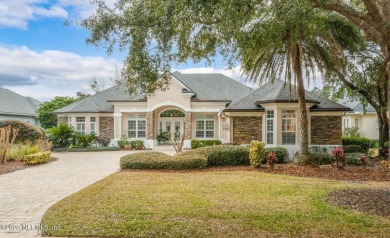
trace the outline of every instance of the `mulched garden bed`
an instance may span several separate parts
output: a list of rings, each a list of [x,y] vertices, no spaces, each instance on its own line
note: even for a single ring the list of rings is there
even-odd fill
[[[334,180],[351,181],[375,181],[379,182],[390,181],[390,171],[386,172],[379,166],[370,166],[365,169],[361,166],[348,166],[343,170],[338,170],[336,168],[329,165],[317,166],[299,166],[290,163],[286,164],[276,164],[274,170],[269,169],[268,166],[264,165],[260,168],[254,168],[250,166],[231,166],[211,167],[203,169],[185,170],[160,170],[148,169],[144,170],[132,169],[121,170],[127,172],[153,172],[176,173],[187,173],[225,171],[257,171],[265,173],[282,174],[303,177],[321,178]]]
[[[10,173],[19,170],[24,169],[30,167],[42,165],[43,164],[32,165],[28,165],[23,162],[19,161],[10,161],[5,164],[6,165],[0,164],[0,175],[3,174]],[[51,157],[49,162],[48,163],[59,160],[55,157]]]
[[[290,175],[302,177],[324,178],[327,179],[336,180],[359,181],[372,181],[381,182],[390,181],[390,170],[385,171],[382,167],[378,165],[367,167],[366,169],[362,166],[346,166],[344,170],[339,170],[331,165],[313,166],[299,166],[292,164],[278,164],[273,171],[268,168],[264,168],[260,169],[261,172],[265,172],[269,173]]]
[[[377,215],[381,216],[390,217],[390,191],[383,189],[345,189],[343,190],[338,190],[334,191],[329,194],[328,202],[334,205],[340,206],[344,208],[352,210],[356,212],[361,212],[366,214]]]

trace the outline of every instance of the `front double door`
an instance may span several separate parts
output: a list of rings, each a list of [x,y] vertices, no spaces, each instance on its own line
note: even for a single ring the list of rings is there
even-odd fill
[[[160,126],[159,130],[163,132],[168,132],[170,135],[170,140],[167,142],[169,143],[173,143],[175,139],[178,140],[180,139],[183,133],[184,129],[184,119],[180,118],[164,118],[160,120]]]

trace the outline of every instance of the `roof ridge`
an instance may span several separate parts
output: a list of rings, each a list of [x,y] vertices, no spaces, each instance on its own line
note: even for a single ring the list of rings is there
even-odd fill
[[[225,98],[223,95],[218,92],[215,91],[210,89],[210,88],[205,87],[204,85],[200,83],[196,80],[186,75],[182,74],[180,74],[187,78],[188,78],[192,80],[202,88],[208,90],[212,91],[216,94],[220,96],[221,98]]]

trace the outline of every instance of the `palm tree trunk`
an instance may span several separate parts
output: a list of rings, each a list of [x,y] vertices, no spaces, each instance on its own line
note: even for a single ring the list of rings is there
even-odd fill
[[[304,155],[308,154],[308,144],[309,146],[308,137],[308,119],[306,107],[305,95],[304,82],[303,83],[302,57],[303,49],[299,44],[295,44],[294,56],[293,63],[293,68],[296,80],[297,86],[297,91],[299,110],[299,130],[300,134],[299,149],[300,155]]]

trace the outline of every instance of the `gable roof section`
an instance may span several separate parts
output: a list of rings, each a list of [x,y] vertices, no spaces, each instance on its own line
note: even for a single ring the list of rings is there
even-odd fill
[[[284,103],[297,102],[298,100],[297,96],[295,92],[296,87],[292,84],[290,93],[290,88],[285,82],[280,80],[276,80],[276,81],[272,83],[270,82],[257,89],[251,93],[235,103],[233,103],[224,111],[263,111],[264,109],[261,105],[268,103]],[[305,90],[306,103],[307,102],[316,104],[309,109],[312,111],[350,111],[351,109],[327,99],[321,97],[315,94]]]
[[[182,74],[176,71],[171,74],[180,81],[192,91],[196,94],[192,99],[192,101],[218,101],[235,102],[242,98],[253,90],[253,89],[241,83],[222,74],[217,73],[213,74]]]
[[[145,101],[146,97],[139,92],[135,94],[130,96],[127,92],[127,88],[126,88],[125,84],[121,84],[102,91],[93,95],[87,97],[55,111],[54,113],[90,113],[109,112],[108,113],[114,112],[114,105],[109,102],[120,101]]]
[[[351,99],[347,97],[346,98],[339,100],[338,103],[347,107],[352,108],[353,112],[358,113],[364,113],[364,108],[363,104],[359,101]],[[376,113],[375,109],[374,108],[371,104],[368,104],[365,109],[365,112],[368,113]]]
[[[0,88],[0,114],[18,115],[27,116],[37,116],[37,115],[36,111],[41,103],[41,102],[37,100],[30,97],[25,97],[10,90],[2,88]]]

